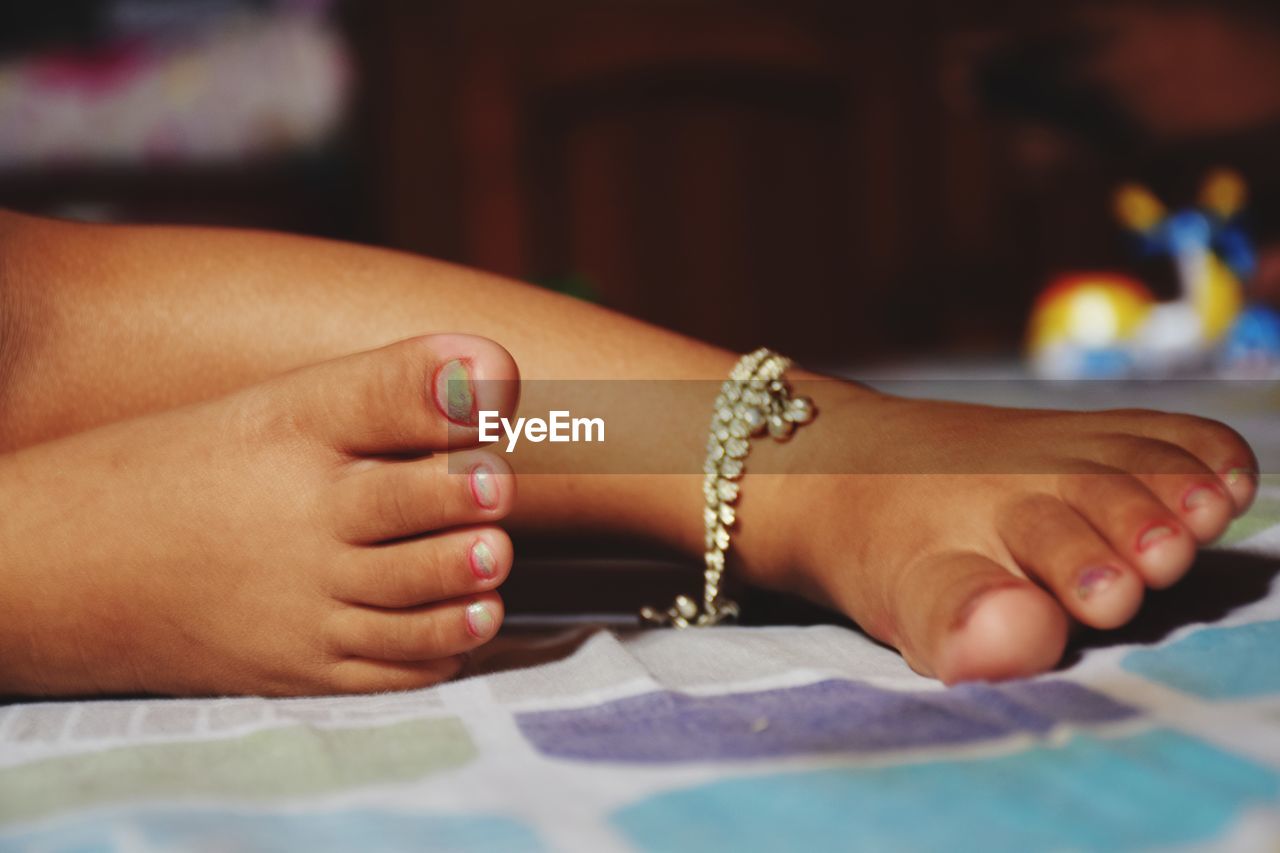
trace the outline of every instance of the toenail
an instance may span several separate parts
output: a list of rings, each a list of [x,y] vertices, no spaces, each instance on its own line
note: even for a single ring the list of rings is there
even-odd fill
[[[1254,472],[1250,469],[1245,467],[1232,467],[1226,471],[1224,476],[1226,481],[1229,486],[1235,486],[1247,482],[1252,483],[1255,476]]]
[[[1087,600],[1106,589],[1120,577],[1120,572],[1112,566],[1100,566],[1087,569],[1081,574],[1077,587],[1077,594],[1083,600]]]
[[[471,550],[471,566],[476,576],[483,580],[493,579],[497,572],[496,560],[491,550],[483,540],[477,540]]]
[[[470,477],[470,483],[473,497],[478,505],[486,509],[492,509],[498,505],[498,489],[495,475],[487,466],[479,465],[472,470]]]
[[[486,638],[493,632],[495,620],[489,608],[483,602],[475,602],[467,607],[466,616],[468,628],[473,635],[478,638]]]
[[[981,604],[996,593],[1006,590],[1020,588],[1024,584],[1014,583],[1004,583],[985,587],[971,595],[968,599],[957,611],[951,623],[951,630],[956,631],[964,629]]]
[[[1169,525],[1160,523],[1151,526],[1141,534],[1138,540],[1138,551],[1144,551],[1156,544],[1165,540],[1175,535],[1177,531]]]
[[[455,423],[470,425],[475,424],[474,397],[469,366],[459,358],[446,363],[438,370],[435,381],[435,397],[437,405],[445,416]]]
[[[1216,499],[1220,497],[1218,493],[1213,488],[1206,486],[1195,486],[1187,492],[1184,498],[1183,505],[1185,510],[1189,511],[1210,505]]]

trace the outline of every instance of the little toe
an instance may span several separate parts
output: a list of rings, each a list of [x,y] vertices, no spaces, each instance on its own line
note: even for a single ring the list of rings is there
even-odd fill
[[[913,668],[950,684],[965,681],[1011,679],[1047,671],[1059,661],[1065,647],[1068,621],[1063,609],[1045,591],[988,558],[973,552],[948,553],[915,566],[897,586],[895,643]]]
[[[348,559],[338,561],[329,591],[335,598],[350,603],[389,608],[404,608],[496,589],[505,581],[512,563],[512,543],[502,528],[487,526],[449,531],[421,538],[353,550]]]
[[[1093,528],[1105,538],[1115,552],[1137,570],[1148,586],[1163,589],[1181,578],[1194,562],[1197,541],[1179,517],[1143,484],[1127,473],[1116,471],[1100,471],[1100,473],[1067,475],[1062,478],[1060,495],[1066,504],[1083,516]]]
[[[331,502],[334,529],[339,536],[351,543],[373,543],[413,536],[443,528],[497,522],[509,513],[515,501],[516,480],[508,463],[493,451],[471,450],[437,455],[422,459],[366,463],[352,470],[334,486]]]
[[[1144,583],[1138,572],[1123,559],[1081,515],[1056,497],[1041,495],[1019,502],[1001,526],[1000,533],[1013,558],[1025,572],[1045,585],[1069,613],[1084,624],[1099,628],[1113,628],[1125,623],[1138,611],[1143,597]]]
[[[1257,495],[1259,474],[1256,463],[1244,463],[1232,462],[1218,469],[1220,478],[1230,494],[1235,505],[1235,515],[1238,517],[1248,511]]]
[[[1236,516],[1246,511],[1256,496],[1258,463],[1255,455],[1247,442],[1238,432],[1221,422],[1189,415],[1164,414],[1142,418],[1135,426],[1136,431],[1181,447],[1199,459],[1208,470],[1214,472],[1231,496]]]
[[[468,598],[452,600],[419,607],[400,609],[349,608],[337,614],[331,634],[335,652],[353,657],[389,661],[426,661],[463,654],[485,643],[496,635],[504,614],[501,598],[495,593],[489,592]]]
[[[1109,466],[1129,472],[1141,482],[1173,512],[1202,544],[1214,540],[1224,532],[1236,511],[1235,502],[1221,478],[1201,459],[1182,446],[1157,438],[1122,435],[1110,437],[1100,460]]]
[[[305,371],[316,376],[304,388],[297,418],[312,421],[310,425],[336,448],[357,455],[389,454],[468,447],[478,443],[478,411],[493,410],[508,416],[514,411],[518,395],[518,371],[509,353],[495,342],[477,336],[448,334],[419,337],[332,361]],[[296,373],[280,381],[301,381]]]

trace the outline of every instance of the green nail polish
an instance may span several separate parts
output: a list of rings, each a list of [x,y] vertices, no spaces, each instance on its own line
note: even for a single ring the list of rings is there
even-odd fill
[[[491,550],[483,540],[478,540],[473,546],[471,551],[473,572],[480,578],[486,580],[493,578],[496,574],[496,560]]]
[[[473,497],[479,506],[486,509],[492,509],[498,505],[499,501],[498,487],[495,474],[486,466],[481,465],[472,470],[470,479]]]
[[[1252,470],[1242,467],[1234,467],[1229,470],[1226,475],[1226,480],[1229,485],[1234,486],[1238,484],[1244,479],[1252,477]]]
[[[492,614],[484,603],[477,602],[468,606],[466,612],[466,618],[469,630],[478,638],[483,638],[488,636],[493,632],[495,620]]]
[[[438,406],[449,419],[457,423],[474,424],[474,396],[469,366],[458,358],[444,364],[437,373],[435,395]]]

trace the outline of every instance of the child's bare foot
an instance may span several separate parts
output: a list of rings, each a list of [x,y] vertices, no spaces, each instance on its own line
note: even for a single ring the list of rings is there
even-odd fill
[[[495,523],[512,507],[515,483],[504,460],[485,451],[430,455],[448,446],[449,418],[470,418],[477,408],[514,411],[516,382],[475,382],[476,401],[461,393],[459,378],[516,380],[516,368],[504,349],[483,338],[446,335],[420,338],[298,371],[219,400],[116,424],[0,458],[0,692],[50,695],[103,692],[210,693],[318,693],[411,688],[453,676],[461,655],[492,637],[503,617],[502,603],[494,591],[509,571],[512,547]]]
[[[1014,677],[1048,670],[1060,659],[1072,620],[1097,628],[1115,628],[1135,616],[1146,589],[1167,587],[1189,570],[1198,545],[1215,540],[1255,497],[1257,462],[1244,440],[1225,425],[1195,417],[1143,411],[1072,413],[1003,409],[892,398],[850,386],[847,392],[825,394],[821,417],[786,448],[766,450],[794,470],[868,473],[761,478],[743,490],[739,551],[749,578],[766,586],[798,589],[847,613],[875,637],[898,648],[914,668],[948,682]],[[778,566],[794,567],[788,575],[773,571]]]

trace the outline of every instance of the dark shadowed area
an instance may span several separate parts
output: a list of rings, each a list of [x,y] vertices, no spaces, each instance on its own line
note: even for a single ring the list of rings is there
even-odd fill
[[[851,3],[844,0],[645,2],[406,0],[70,0],[56,4],[7,4],[0,12],[0,205],[76,218],[209,223],[300,231],[422,252],[566,290],[741,351],[765,342],[817,365],[940,353],[1009,353],[1019,347],[1031,301],[1048,280],[1065,271],[1110,268],[1140,276],[1160,293],[1168,271],[1138,263],[1110,214],[1110,195],[1120,181],[1142,180],[1173,207],[1191,202],[1205,170],[1224,164],[1241,172],[1250,187],[1249,224],[1261,250],[1256,293],[1274,301],[1280,284],[1280,13],[1267,2],[1014,3],[979,0]]]

